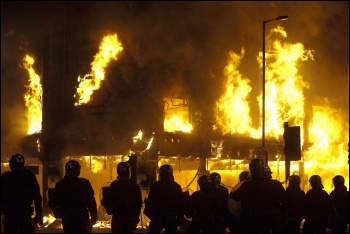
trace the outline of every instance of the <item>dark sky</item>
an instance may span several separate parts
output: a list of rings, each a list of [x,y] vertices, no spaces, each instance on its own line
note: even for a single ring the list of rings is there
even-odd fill
[[[145,1],[140,2],[118,1],[56,1],[1,1],[1,141],[2,155],[20,150],[18,145],[19,139],[25,135],[26,124],[24,113],[25,109],[23,101],[24,89],[27,78],[19,66],[24,54],[28,52],[39,57],[49,35],[64,29],[73,30],[77,28],[83,33],[84,48],[91,48],[91,54],[93,54],[102,37],[108,33],[117,33],[123,44],[125,51],[141,73],[138,73],[139,79],[147,79],[148,85],[153,87],[153,91],[159,92],[165,89],[171,93],[178,88],[185,89],[182,84],[187,84],[187,88],[198,96],[203,96],[202,92],[211,92],[207,84],[208,74],[213,74],[217,77],[222,76],[222,71],[227,62],[227,54],[230,50],[239,53],[242,46],[247,52],[240,68],[241,73],[250,79],[256,91],[260,86],[261,74],[255,59],[262,46],[262,21],[275,18],[281,15],[288,15],[289,19],[278,24],[285,28],[290,43],[300,42],[308,49],[314,50],[314,61],[306,62],[301,70],[304,79],[311,84],[310,92],[315,96],[329,97],[334,105],[348,115],[349,105],[349,1],[253,1],[205,1],[201,2]],[[125,75],[126,83],[135,77]],[[277,22],[271,22],[266,27],[273,27]],[[86,56],[86,63],[91,63],[91,57]],[[39,72],[41,64],[37,64]]]

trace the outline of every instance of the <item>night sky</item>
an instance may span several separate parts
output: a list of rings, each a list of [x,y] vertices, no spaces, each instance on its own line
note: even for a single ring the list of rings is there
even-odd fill
[[[239,54],[242,47],[247,51],[240,67],[240,72],[250,79],[256,96],[261,88],[261,73],[256,58],[262,47],[262,21],[276,18],[281,15],[289,15],[289,20],[267,23],[267,30],[279,24],[287,31],[287,41],[291,43],[301,42],[307,50],[314,50],[314,61],[307,61],[301,65],[300,72],[304,79],[311,84],[310,92],[313,96],[326,97],[331,100],[331,105],[339,109],[348,117],[349,109],[349,1],[267,1],[261,2],[237,1],[206,1],[200,2],[144,1],[140,2],[118,1],[69,1],[65,2],[45,1],[1,1],[1,149],[2,158],[21,151],[19,144],[21,138],[26,135],[25,107],[23,97],[28,77],[20,66],[24,53],[32,53],[39,63],[34,65],[41,74],[41,52],[45,45],[49,36],[65,30],[71,32],[75,29],[82,33],[80,40],[84,46],[77,44],[76,49],[81,49],[81,60],[76,63],[82,73],[88,72],[89,65],[102,37],[109,33],[117,33],[124,47],[123,56],[110,67],[110,74],[114,74],[113,66],[118,66],[123,75],[117,82],[120,91],[133,91],[137,87],[144,86],[144,92],[172,95],[183,92],[189,92],[195,97],[206,97],[209,102],[219,95],[217,89],[213,88],[213,83],[220,86],[229,50]]]

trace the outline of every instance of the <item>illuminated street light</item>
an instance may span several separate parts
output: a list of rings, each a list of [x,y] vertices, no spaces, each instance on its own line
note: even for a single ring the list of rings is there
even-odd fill
[[[272,19],[264,21],[263,22],[263,42],[262,61],[262,70],[263,74],[262,81],[262,146],[264,149],[265,145],[265,25],[269,22],[271,21],[286,20],[288,19],[288,16],[279,16],[279,17]],[[265,153],[265,163],[267,163],[267,153]]]

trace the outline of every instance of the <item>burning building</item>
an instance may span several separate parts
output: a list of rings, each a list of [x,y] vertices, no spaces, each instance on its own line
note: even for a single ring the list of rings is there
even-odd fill
[[[157,177],[157,168],[166,162],[173,166],[176,179],[184,189],[192,191],[197,189],[196,179],[199,174],[217,170],[222,176],[222,182],[227,188],[237,183],[240,171],[247,170],[250,159],[258,156],[261,144],[261,111],[262,101],[260,88],[253,84],[252,70],[262,70],[262,53],[254,55],[255,60],[242,72],[248,50],[242,47],[196,64],[196,69],[189,69],[194,59],[203,60],[204,54],[201,49],[206,43],[190,44],[184,39],[182,50],[169,46],[165,50],[177,55],[181,52],[185,55],[169,59],[165,53],[158,57],[151,57],[145,52],[160,53],[157,48],[159,41],[137,43],[138,36],[131,39],[124,33],[101,32],[91,37],[83,22],[76,22],[75,17],[63,19],[50,21],[49,35],[38,56],[25,56],[21,66],[28,72],[29,81],[25,95],[25,104],[27,109],[28,131],[22,142],[23,151],[30,157],[29,163],[38,165],[38,174],[42,182],[44,205],[47,204],[47,189],[63,176],[63,164],[70,159],[77,159],[82,165],[81,175],[92,182],[98,202],[101,196],[101,188],[116,178],[115,166],[121,161],[133,160],[134,178],[140,185],[146,197],[150,183]],[[348,121],[331,99],[314,95],[310,90],[311,84],[301,75],[300,68],[303,64],[313,62],[315,52],[300,43],[288,43],[286,30],[280,25],[272,26],[267,38],[266,67],[266,147],[268,163],[273,171],[273,177],[284,183],[288,174],[299,173],[302,177],[303,190],[308,190],[308,178],[313,174],[321,175],[327,192],[332,188],[331,180],[335,171],[345,177],[348,183]],[[300,158],[287,159],[284,153],[284,124],[300,127]],[[209,64],[215,60],[226,60],[221,63]],[[108,219],[102,211],[100,219]],[[39,67],[41,72],[35,73],[35,67]],[[194,45],[199,47],[195,54]],[[202,31],[194,35],[206,34]]]

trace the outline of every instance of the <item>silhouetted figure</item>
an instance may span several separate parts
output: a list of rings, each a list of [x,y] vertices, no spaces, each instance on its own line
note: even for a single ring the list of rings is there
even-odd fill
[[[145,208],[144,213],[150,220],[149,228],[148,233],[160,233],[164,228],[166,233],[174,233],[178,232],[178,228],[181,224],[184,214],[183,199],[183,195],[181,187],[178,183],[174,181],[173,172],[173,168],[167,164],[163,164],[159,169],[159,180],[155,182],[151,185],[150,190],[148,196],[145,200]]]
[[[94,195],[94,191],[89,180],[84,178],[79,178],[81,166],[77,161],[73,160],[69,160],[65,165],[65,174],[64,178],[57,182],[55,188],[56,193],[57,197],[57,202],[62,209],[62,224],[64,233],[91,233],[92,227],[98,220],[97,213],[97,208],[96,201]]]
[[[227,188],[222,185],[221,184],[221,176],[218,172],[213,172],[210,174],[210,178],[212,182],[214,198],[215,200],[215,205],[216,207],[214,215],[215,220],[214,231],[216,233],[224,233],[226,229],[229,225],[228,224],[229,219],[228,200],[229,192]]]
[[[214,233],[215,227],[215,213],[216,205],[212,183],[211,178],[207,175],[203,175],[198,178],[197,182],[200,189],[192,193],[189,198],[187,210],[186,215],[187,218],[193,218],[189,226],[186,231],[186,233]]]
[[[265,171],[267,180],[270,184],[273,192],[271,195],[276,203],[273,206],[273,207],[270,219],[271,223],[270,224],[270,228],[272,233],[284,233],[285,228],[287,220],[286,205],[286,191],[283,186],[281,182],[277,180],[272,178],[272,172],[269,166],[266,163],[265,167]]]
[[[131,166],[126,162],[120,162],[117,166],[116,170],[118,175],[116,180],[113,181],[110,186],[111,192],[111,204],[112,214],[111,233],[133,233],[138,224],[140,220],[139,217],[141,212],[142,202],[142,197],[141,190],[139,186],[134,180],[131,180]]]
[[[275,221],[274,219],[276,215],[285,201],[285,190],[281,183],[276,183],[267,177],[264,163],[261,159],[255,158],[249,163],[249,168],[252,179],[248,180],[241,184],[239,188],[231,193],[230,192],[230,197],[237,201],[241,201],[241,206],[242,210],[240,219],[241,223],[241,229],[242,233],[271,233],[276,230],[274,226]]]
[[[313,175],[309,178],[309,182],[312,188],[306,192],[306,202],[305,219],[303,227],[303,233],[326,233],[326,228],[329,223],[329,219],[333,210],[330,199],[330,196],[324,189],[320,175]]]
[[[287,218],[286,229],[286,233],[300,233],[300,229],[301,223],[304,218],[305,211],[306,199],[305,192],[300,188],[301,180],[300,176],[296,175],[291,175],[288,179],[288,184],[286,190],[287,200],[286,204]]]
[[[332,218],[333,222],[332,223],[332,233],[346,233],[347,225],[348,223],[349,225],[349,191],[348,191],[346,186],[345,185],[345,181],[344,177],[340,175],[336,175],[332,180],[334,186],[334,190],[330,192],[330,196],[331,202],[336,212],[336,216]]]
[[[241,201],[236,201],[231,198],[229,198],[229,213],[230,211],[228,225],[231,234],[232,233],[241,233],[240,223],[241,205]],[[251,177],[249,171],[242,171],[239,175],[239,181],[232,189],[230,193],[232,193],[241,186],[241,184],[248,180],[251,180]]]
[[[9,161],[10,171],[4,172],[1,176],[1,210],[4,217],[3,223],[4,233],[35,233],[35,224],[43,225],[42,204],[42,196],[41,196],[39,184],[34,173],[25,168],[25,158],[20,154],[13,154]],[[35,211],[34,223],[31,217]]]

